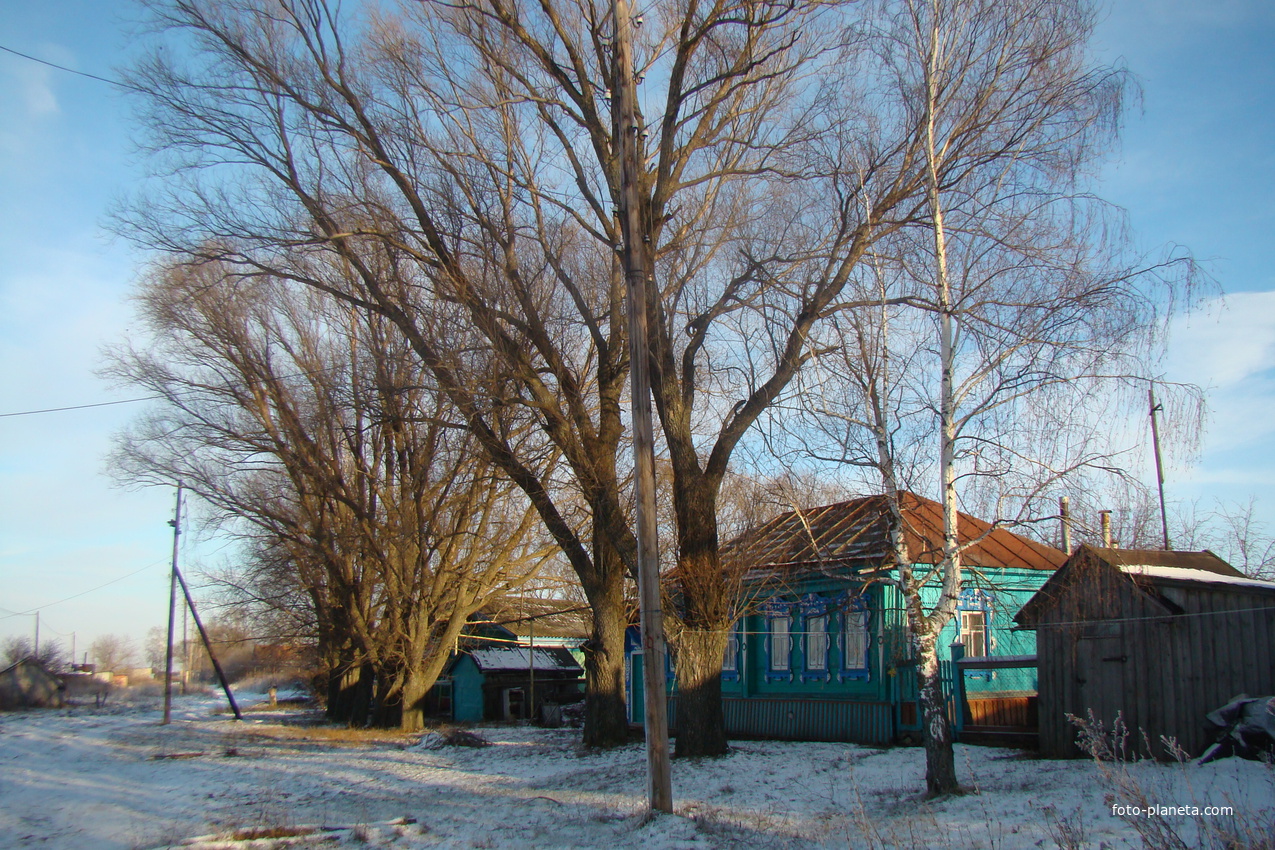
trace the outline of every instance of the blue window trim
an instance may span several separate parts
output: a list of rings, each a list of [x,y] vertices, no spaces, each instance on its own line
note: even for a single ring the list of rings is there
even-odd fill
[[[827,611],[826,604],[818,608],[813,605],[808,608],[803,605],[803,612],[809,609],[818,613],[805,614],[802,618],[802,670],[801,677],[802,681],[830,681],[832,673],[831,653],[832,645],[832,637],[829,633],[828,627],[832,620]],[[824,651],[824,667],[820,669],[810,669],[808,655],[810,634],[809,630],[810,620],[821,616],[824,620],[823,634],[826,640]]]
[[[765,677],[767,681],[793,681],[792,646],[792,604],[775,601],[763,606],[763,612],[767,615],[766,623],[767,627],[763,647]],[[773,660],[771,654],[774,635],[772,624],[779,617],[787,618],[789,627],[787,634],[789,644],[788,659],[788,670],[777,670],[773,668]]]
[[[838,677],[839,681],[855,680],[864,681],[871,681],[871,668],[870,659],[873,642],[873,618],[866,594],[859,594],[848,601],[838,619],[839,628],[837,634],[841,658]],[[865,614],[864,629],[866,638],[863,655],[859,660],[861,665],[849,666],[845,638],[845,621],[849,613],[861,613]]]
[[[979,611],[983,613],[984,644],[989,658],[992,652],[992,632],[993,616],[992,612],[995,599],[993,595],[979,588],[968,588],[961,591],[958,599],[957,630],[957,641],[961,635],[960,612]],[[991,681],[995,676],[995,672],[990,670],[967,670],[963,673],[967,679],[980,679]]]
[[[735,648],[735,669],[727,669],[723,663],[722,681],[738,681],[743,663],[743,643],[740,639],[740,621],[738,620],[728,629],[727,638],[728,645],[733,643]]]

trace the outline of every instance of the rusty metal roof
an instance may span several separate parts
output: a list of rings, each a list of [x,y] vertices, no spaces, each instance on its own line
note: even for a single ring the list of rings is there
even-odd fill
[[[574,638],[587,639],[591,633],[591,620],[588,606],[571,600],[511,597],[496,599],[481,611],[476,620],[507,629],[518,637],[530,636],[549,638]]]
[[[1168,567],[1183,569],[1200,570],[1224,576],[1246,578],[1245,574],[1240,571],[1209,550],[1199,551],[1143,550],[1089,547],[1097,556],[1114,566],[1135,566]]]
[[[1105,548],[1082,543],[1056,573],[1027,601],[1014,618],[1021,627],[1035,629],[1048,610],[1060,603],[1066,589],[1094,580],[1095,570],[1111,571],[1123,581],[1130,582],[1149,599],[1171,614],[1182,614],[1182,608],[1159,591],[1162,585],[1207,587],[1210,591],[1229,590],[1251,593],[1275,592],[1275,584],[1249,579],[1240,571],[1210,551],[1178,551]]]
[[[875,495],[811,509],[784,513],[762,526],[729,542],[723,549],[723,560],[746,570],[783,569],[787,570],[845,568],[860,570],[887,566],[891,560],[889,500],[885,495]],[[977,540],[961,553],[962,565],[984,568],[1003,567],[1054,570],[1066,560],[1065,553],[963,513],[958,515],[958,538],[962,543]],[[937,564],[941,559],[943,535],[942,507],[938,503],[906,491],[899,496],[904,535],[911,563]]]

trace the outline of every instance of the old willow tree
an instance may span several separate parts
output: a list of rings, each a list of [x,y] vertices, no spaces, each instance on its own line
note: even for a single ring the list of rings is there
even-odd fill
[[[214,264],[154,269],[138,294],[148,337],[144,345],[114,351],[111,375],[160,397],[163,402],[119,442],[116,466],[129,481],[182,482],[209,506],[214,519],[245,542],[248,564],[228,578],[254,606],[289,606],[288,615],[316,641],[328,684],[328,716],[347,723],[421,728],[423,698],[442,670],[469,615],[533,577],[539,565],[556,553],[522,494],[484,460],[445,397],[421,381],[416,361],[392,323],[287,280],[266,276],[244,279]]]
[[[266,272],[317,287],[393,321],[495,465],[522,488],[579,576],[595,615],[586,742],[609,743],[622,739],[622,581],[635,549],[619,467],[626,356],[618,250],[619,132],[635,133],[645,166],[639,177],[642,239],[655,263],[648,311],[652,388],[668,456],[677,540],[671,587],[678,613],[679,755],[711,754],[725,750],[719,676],[736,579],[723,571],[718,553],[717,498],[735,448],[822,348],[816,341],[831,316],[863,306],[850,285],[872,244],[928,217],[931,182],[948,187],[972,170],[1016,159],[1011,110],[989,125],[979,98],[952,100],[956,151],[931,164],[915,92],[883,73],[904,48],[867,4],[770,0],[657,2],[645,8],[636,51],[641,80],[638,126],[618,128],[612,10],[605,0],[414,2],[353,12],[319,0],[154,0],[154,20],[170,42],[130,74],[165,181],[126,217],[138,243],[197,262],[220,262],[248,274]],[[562,474],[542,474],[492,417],[515,406],[538,424],[544,443],[562,454]],[[1012,82],[993,76],[980,81],[985,95],[1012,90]],[[481,376],[497,361],[506,380],[496,385]],[[1012,17],[1025,4],[985,4]],[[1031,88],[1017,103],[1031,107],[1042,93]],[[1042,126],[1024,117],[1023,139]]]

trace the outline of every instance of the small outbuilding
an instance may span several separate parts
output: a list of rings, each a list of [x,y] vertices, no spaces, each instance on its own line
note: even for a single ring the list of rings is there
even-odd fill
[[[1078,757],[1077,728],[1067,715],[1087,719],[1090,713],[1110,731],[1119,716],[1129,733],[1128,744],[1132,752],[1142,752],[1144,737],[1156,757],[1172,756],[1166,739],[1191,756],[1198,756],[1217,736],[1205,716],[1243,692],[1251,695],[1275,693],[1275,583],[1249,578],[1213,553],[1118,549],[1080,546],[1014,617],[1021,628],[1036,630],[1040,751],[1047,757]]]
[[[39,707],[61,707],[64,703],[65,684],[59,677],[52,673],[35,657],[26,657],[0,671],[0,710],[9,710]]]
[[[452,719],[458,722],[530,719],[540,716],[541,707],[546,704],[568,704],[581,700],[583,693],[583,669],[566,647],[541,647],[502,646],[463,649],[449,664],[445,674],[450,678],[452,691]]]

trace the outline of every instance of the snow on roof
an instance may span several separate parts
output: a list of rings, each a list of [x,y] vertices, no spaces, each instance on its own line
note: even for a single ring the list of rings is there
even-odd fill
[[[539,648],[532,650],[525,647],[491,647],[475,649],[468,651],[480,669],[485,671],[502,670],[526,670],[533,662],[528,656],[530,652],[534,658],[534,670],[580,670],[579,666],[567,650],[558,648]]]
[[[1225,575],[1206,570],[1177,567],[1139,564],[1119,565],[1119,569],[1127,574],[1153,578],[1190,581],[1251,587],[1270,590],[1275,590],[1275,582],[1267,581],[1245,577]]]

